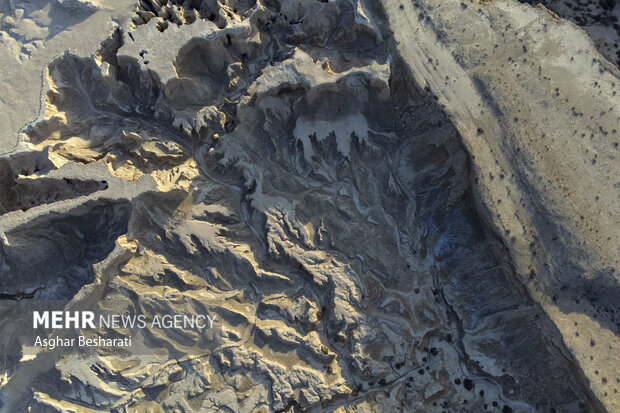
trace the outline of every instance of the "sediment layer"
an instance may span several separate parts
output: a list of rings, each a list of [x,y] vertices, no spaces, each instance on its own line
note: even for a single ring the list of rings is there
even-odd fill
[[[87,356],[54,349],[27,358],[5,357],[1,381],[2,411],[343,411],[613,411],[616,405],[618,327],[613,299],[617,298],[618,176],[616,68],[604,59],[582,31],[540,9],[517,3],[429,2],[301,1],[297,2],[211,1],[177,3],[142,0],[134,13],[116,21],[93,54],[65,52],[44,68],[40,116],[24,126],[18,147],[0,161],[1,292],[9,300],[70,299],[73,306],[86,305],[130,313],[195,313],[219,311],[222,328],[205,336],[145,332],[132,338],[142,355],[100,350]],[[102,5],[88,3],[97,19]]]

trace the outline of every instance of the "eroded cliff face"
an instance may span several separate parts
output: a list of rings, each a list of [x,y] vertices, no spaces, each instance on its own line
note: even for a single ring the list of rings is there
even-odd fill
[[[562,333],[563,339],[587,376],[591,387],[611,412],[620,408],[617,385],[620,348],[618,310],[620,257],[618,248],[620,237],[618,134],[620,122],[620,98],[617,92],[620,76],[619,69],[598,53],[592,40],[579,28],[542,7],[531,7],[513,2],[498,1],[467,4],[456,1],[443,2],[441,7],[426,1],[403,5],[395,1],[384,1],[384,5],[400,52],[417,81],[435,94],[460,133],[472,159],[476,192],[485,218],[504,240],[514,261],[517,274],[534,299],[541,304]]]
[[[440,105],[443,98],[423,90],[402,49],[397,49],[380,4],[351,1],[255,2],[251,1],[155,2],[144,0],[129,24],[117,28],[92,57],[67,53],[53,61],[45,71],[44,114],[25,130],[28,149],[1,159],[2,297],[16,299],[72,299],[72,305],[85,304],[127,312],[166,313],[197,312],[217,307],[222,327],[210,336],[145,333],[133,337],[138,356],[101,349],[87,356],[55,348],[27,358],[7,358],[3,366],[2,411],[302,411],[603,411],[552,321],[518,279],[510,253],[475,203],[479,199],[462,136]],[[200,353],[187,344],[199,341]]]

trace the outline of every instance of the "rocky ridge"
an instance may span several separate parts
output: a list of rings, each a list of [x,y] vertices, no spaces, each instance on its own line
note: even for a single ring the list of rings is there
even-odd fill
[[[480,176],[478,153],[452,106],[442,107],[444,96],[422,88],[421,76],[390,32],[391,5],[351,1],[252,2],[207,0],[186,3],[141,1],[132,21],[115,29],[92,57],[67,53],[55,59],[45,70],[44,113],[25,130],[23,150],[2,158],[2,292],[6,297],[72,299],[72,303],[155,313],[219,308],[223,327],[210,337],[143,334],[135,339],[147,356],[100,351],[88,356],[47,350],[27,360],[8,359],[3,367],[2,408],[8,411],[214,411],[218,409],[234,411],[482,411],[604,411],[567,348],[556,318],[522,285],[520,261],[513,269],[514,247],[492,231],[473,177]],[[203,344],[199,354],[186,343],[198,340]],[[435,50],[426,50],[431,67]],[[481,133],[492,133],[485,123]]]

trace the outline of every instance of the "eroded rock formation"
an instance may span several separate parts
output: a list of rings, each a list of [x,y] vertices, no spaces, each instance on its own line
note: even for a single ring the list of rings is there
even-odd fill
[[[489,219],[475,177],[481,173],[461,120],[450,105],[442,109],[443,97],[425,89],[394,27],[391,4],[346,0],[324,2],[228,1],[161,2],[142,0],[132,21],[115,29],[92,57],[66,53],[52,61],[44,72],[43,114],[25,129],[25,149],[1,160],[2,297],[21,300],[53,298],[130,312],[171,313],[218,308],[223,327],[211,336],[161,334],[147,331],[133,338],[143,355],[99,350],[87,356],[58,349],[40,352],[29,359],[8,358],[3,365],[2,406],[7,411],[255,411],[605,411],[553,321],[518,275],[522,269],[505,237]],[[429,53],[424,65],[436,66],[441,55]],[[201,342],[198,354],[188,343]]]

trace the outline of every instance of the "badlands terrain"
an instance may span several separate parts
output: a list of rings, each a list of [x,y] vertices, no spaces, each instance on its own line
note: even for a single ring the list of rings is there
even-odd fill
[[[620,187],[619,6],[614,1],[416,0],[139,0],[0,0],[0,412],[620,412]],[[26,339],[33,306],[86,308],[122,314],[217,314],[217,329],[145,329],[131,332],[133,348],[101,347],[83,351],[64,347],[35,348]],[[128,336],[125,328],[106,330],[107,337]]]

